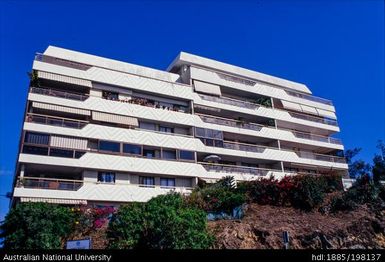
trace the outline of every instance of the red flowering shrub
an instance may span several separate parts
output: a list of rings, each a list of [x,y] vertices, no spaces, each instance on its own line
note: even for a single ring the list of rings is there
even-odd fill
[[[341,176],[331,175],[299,175],[295,176],[287,176],[279,180],[272,177],[243,183],[239,184],[237,191],[245,193],[249,201],[258,203],[264,205],[287,206],[291,206],[306,210],[310,210],[321,203],[323,201],[325,193],[343,189],[342,188],[342,183]]]

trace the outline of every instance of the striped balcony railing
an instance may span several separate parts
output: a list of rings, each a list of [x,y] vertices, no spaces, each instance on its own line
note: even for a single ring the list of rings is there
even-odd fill
[[[281,170],[266,169],[250,167],[242,166],[227,165],[221,164],[208,163],[202,162],[198,162],[207,170],[205,171],[213,172],[234,173],[249,174],[251,175],[264,176],[268,175],[269,172],[281,172]]]
[[[25,188],[38,189],[63,190],[72,191],[76,191],[80,189],[83,185],[92,184],[98,185],[103,183],[98,182],[94,181],[72,180],[68,179],[46,178],[38,177],[18,177],[17,184],[16,182],[16,187],[20,188],[21,187]],[[192,192],[193,188],[191,187],[170,186],[152,185],[147,185],[131,183],[132,184],[120,183],[117,182],[112,185],[120,185],[136,187],[143,187],[154,188],[163,190],[167,192],[171,191],[180,193],[184,194],[188,194]]]
[[[88,100],[89,95],[85,94],[76,93],[72,92],[67,92],[53,89],[36,87],[31,87],[30,92],[33,93],[62,98],[80,101],[85,101],[87,98]]]
[[[34,123],[43,124],[62,127],[80,129],[87,125],[90,122],[79,120],[69,119],[65,118],[43,115],[31,113],[27,113],[25,121]]]
[[[208,101],[220,103],[235,106],[242,107],[250,109],[255,109],[259,107],[260,105],[249,102],[243,101],[225,97],[218,97],[206,95],[199,94],[199,96],[203,99]]]
[[[42,189],[61,190],[76,191],[82,187],[83,185],[83,181],[79,180],[73,180],[61,179],[51,178],[29,177],[22,177],[24,178],[18,180],[17,187],[31,188],[36,189]]]
[[[254,123],[243,123],[243,122],[230,119],[223,118],[211,116],[200,114],[195,114],[198,115],[204,122],[209,123],[227,126],[235,127],[240,128],[254,130],[259,131],[265,126]]]

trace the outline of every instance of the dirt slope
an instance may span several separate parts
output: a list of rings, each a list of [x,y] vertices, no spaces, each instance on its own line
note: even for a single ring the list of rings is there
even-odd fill
[[[282,235],[283,231],[288,231],[290,236],[290,248],[300,249],[317,248],[385,248],[385,211],[372,212],[367,206],[362,206],[355,211],[324,215],[317,211],[311,212],[305,212],[287,207],[262,206],[257,204],[250,204],[247,208],[245,217],[241,220],[226,220],[209,222],[209,229],[216,237],[215,248],[244,249],[268,249],[272,248],[276,249],[283,248],[283,244]]]

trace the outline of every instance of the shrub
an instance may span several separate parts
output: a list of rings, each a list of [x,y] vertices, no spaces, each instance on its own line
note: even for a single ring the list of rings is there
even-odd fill
[[[238,188],[239,192],[246,193],[248,200],[254,202],[264,205],[287,206],[291,206],[309,211],[324,201],[325,193],[343,189],[342,184],[341,176],[335,175],[298,175],[296,176],[287,176],[279,180],[270,177],[248,182],[241,183]]]
[[[141,248],[164,249],[184,249],[188,248],[201,249],[210,247],[214,239],[209,234],[206,227],[206,215],[204,211],[194,208],[185,205],[182,197],[178,194],[168,194],[156,197],[144,204],[135,204],[124,206],[115,214],[114,214],[109,226],[108,235],[111,240],[110,245],[111,248]]]
[[[236,207],[241,205],[246,202],[246,197],[244,192],[239,192],[235,187],[235,182],[233,177],[225,177],[214,184],[208,185],[202,188],[196,188],[189,197],[186,198],[185,203],[190,206],[201,209],[207,211],[221,212],[223,211],[229,213]]]
[[[9,212],[1,226],[1,235],[4,239],[3,242],[4,248],[17,249],[56,249],[61,247],[62,240],[70,234],[78,217],[76,213],[71,212],[69,208],[57,205],[42,203],[19,203],[13,208]]]
[[[357,179],[355,183],[345,192],[339,197],[332,200],[331,207],[331,211],[335,212],[338,211],[350,211],[355,209],[358,205],[367,203],[368,204],[373,204],[379,201],[383,201],[385,196],[385,192],[384,188],[380,185],[375,183],[372,178],[367,175],[363,175]]]
[[[303,175],[299,176],[295,176],[293,179],[295,184],[293,189],[290,194],[291,196],[291,202],[293,206],[308,211],[312,209],[318,205],[323,202],[324,197],[326,188],[327,188],[325,180],[317,176],[307,175]]]

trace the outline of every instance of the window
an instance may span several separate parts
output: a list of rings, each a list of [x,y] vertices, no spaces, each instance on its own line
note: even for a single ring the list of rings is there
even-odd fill
[[[162,126],[160,126],[159,129],[160,132],[170,133],[174,133],[174,128]]]
[[[141,146],[137,145],[127,144],[123,144],[123,152],[129,154],[141,155]]]
[[[48,148],[44,147],[28,146],[24,145],[23,148],[23,153],[29,154],[40,155],[48,155]]]
[[[104,99],[113,100],[118,100],[119,94],[115,92],[105,91],[104,92],[103,90],[102,95]]]
[[[84,151],[75,151],[75,158],[77,158],[77,159],[83,156],[85,153]]]
[[[197,128],[195,129],[196,131],[196,136],[199,137],[205,137],[205,129],[201,128]]]
[[[72,150],[68,150],[53,148],[51,148],[50,151],[50,156],[61,157],[69,158],[73,158],[73,152]]]
[[[180,150],[180,159],[185,160],[195,160],[195,155],[193,151],[190,151]]]
[[[154,177],[140,177],[140,185],[146,187],[154,187],[155,185],[155,181]]]
[[[148,158],[154,158],[155,156],[155,150],[151,149],[144,149],[143,152],[143,156],[147,157]]]
[[[176,150],[163,150],[163,159],[176,159]]]
[[[99,150],[105,151],[116,152],[120,152],[120,143],[107,141],[99,141]]]
[[[160,178],[160,186],[164,188],[174,188],[175,186],[175,178]]]
[[[98,182],[105,183],[115,183],[115,173],[111,172],[99,172],[98,175]]]
[[[30,132],[26,132],[24,142],[27,143],[35,144],[48,145],[49,143],[49,138],[50,136],[46,134],[36,133]]]
[[[150,130],[155,131],[156,129],[156,128],[155,124],[151,123],[141,122],[139,124],[139,128],[147,130]]]

